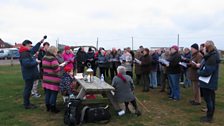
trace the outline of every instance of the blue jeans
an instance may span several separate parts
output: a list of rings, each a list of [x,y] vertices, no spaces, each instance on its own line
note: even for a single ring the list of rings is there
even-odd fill
[[[51,105],[52,106],[56,105],[56,103],[58,91],[48,90],[50,89],[45,89],[45,104]]]
[[[168,74],[169,83],[171,91],[171,95],[169,96],[173,99],[178,100],[180,99],[180,93],[179,82],[180,74]]]
[[[27,79],[29,80],[25,80],[25,85],[23,95],[24,102],[24,106],[29,106],[30,104],[30,100],[29,100],[31,93],[31,91],[33,87],[34,80],[32,79]]]
[[[150,71],[150,87],[157,88],[157,72],[152,71],[151,73]]]
[[[189,72],[186,70],[184,73],[184,83],[185,87],[190,87],[191,86],[191,82],[189,78]]]

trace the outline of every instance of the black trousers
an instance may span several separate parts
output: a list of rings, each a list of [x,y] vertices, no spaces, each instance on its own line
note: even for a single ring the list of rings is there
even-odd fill
[[[105,80],[105,68],[103,67],[99,67],[100,71],[100,78],[103,73],[103,75]]]
[[[141,74],[136,74],[136,84],[139,85],[140,85],[141,78]]]
[[[164,91],[165,91],[166,87],[168,83],[168,75],[165,73],[161,73],[161,90]],[[169,86],[169,85],[168,84],[168,86]]]
[[[215,108],[215,91],[210,89],[205,88],[201,88],[202,90],[201,91],[203,95],[204,99],[206,103],[207,109],[208,109],[207,112],[207,118],[212,119],[214,114]]]
[[[150,84],[150,80],[149,75],[147,72],[146,74],[142,74],[141,79],[142,77],[141,81],[142,80],[143,87],[143,91],[149,91]]]
[[[126,71],[127,76],[128,75],[132,77],[130,78],[133,78],[133,74],[132,71]]]
[[[116,73],[117,76],[117,69],[114,64],[112,68],[110,68],[110,72],[111,80],[112,80]]]
[[[25,80],[24,92],[23,93],[24,106],[26,107],[30,105],[30,99],[31,91],[33,87],[34,79],[27,79],[29,80]]]
[[[132,106],[135,108],[136,111],[138,109],[137,106],[136,100],[132,100],[134,101],[131,101]],[[128,108],[129,102],[125,102],[126,111]]]

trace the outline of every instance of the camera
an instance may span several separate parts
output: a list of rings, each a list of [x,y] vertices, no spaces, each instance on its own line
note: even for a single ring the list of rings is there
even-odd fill
[[[43,39],[47,39],[47,38],[46,34],[43,38]]]

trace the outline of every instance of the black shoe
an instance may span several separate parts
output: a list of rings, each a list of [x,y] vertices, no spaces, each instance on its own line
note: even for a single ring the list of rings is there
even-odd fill
[[[200,105],[202,104],[194,101],[195,100],[190,100],[189,102],[190,104],[195,106]]]
[[[47,112],[49,112],[51,107],[50,104],[46,104],[46,108]]]
[[[160,90],[160,92],[165,92],[165,90]]]
[[[189,103],[192,104],[196,101],[193,100],[189,100]]]
[[[149,92],[149,89],[144,89],[141,91],[145,92]]]
[[[50,108],[52,113],[59,113],[61,111],[57,109],[55,105],[52,105],[54,106],[50,106],[52,107]]]
[[[203,116],[202,118],[201,116],[200,122],[205,123],[212,123],[213,119],[211,118],[206,117],[208,116]]]
[[[33,104],[29,104],[31,105],[25,106],[25,109],[34,109],[38,107]]]
[[[135,113],[137,116],[141,116],[141,112],[138,110],[137,109]]]
[[[131,114],[131,112],[129,108],[126,108],[125,111],[125,113],[130,114]]]
[[[197,105],[201,105],[201,103],[195,102],[193,102],[192,105],[197,106]]]

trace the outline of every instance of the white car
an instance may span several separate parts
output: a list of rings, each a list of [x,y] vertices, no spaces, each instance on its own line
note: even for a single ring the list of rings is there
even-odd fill
[[[9,53],[9,49],[5,48],[6,49],[0,49],[0,59],[3,59],[8,57]]]

